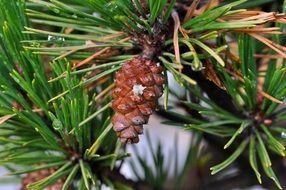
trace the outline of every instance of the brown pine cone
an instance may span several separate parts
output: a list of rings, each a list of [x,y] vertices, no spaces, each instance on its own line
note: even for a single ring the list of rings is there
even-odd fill
[[[53,169],[48,169],[44,170],[41,170],[30,173],[26,175],[26,176],[22,178],[22,186],[21,190],[32,190],[29,188],[27,188],[27,185],[31,183],[36,182],[49,176],[55,172],[57,170]],[[49,186],[44,188],[43,190],[61,190],[63,186],[65,181],[64,179],[60,179],[55,183]]]
[[[143,130],[143,124],[147,124],[149,117],[155,109],[157,105],[158,98],[162,96],[163,92],[164,77],[162,73],[163,69],[159,64],[147,58],[136,57],[129,61],[125,62],[120,70],[116,74],[116,80],[115,82],[116,86],[112,93],[114,99],[112,105],[113,110],[116,112],[112,119],[113,128],[117,135],[123,143],[135,143],[139,142],[138,134],[142,134]]]

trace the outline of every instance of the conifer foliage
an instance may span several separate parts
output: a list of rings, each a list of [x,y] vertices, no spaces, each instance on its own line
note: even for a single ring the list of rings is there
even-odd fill
[[[216,0],[200,1],[164,0],[0,0],[0,164],[9,170],[10,174],[22,178],[23,189],[100,189],[105,186],[114,189],[168,189],[171,181],[174,189],[190,189],[188,174],[201,163],[205,163],[209,158],[201,146],[202,140],[206,144],[220,144],[228,155],[221,163],[210,168],[212,175],[220,172],[235,162],[239,170],[243,170],[239,163],[247,163],[258,183],[265,185],[267,180],[271,180],[278,189],[286,188],[275,169],[283,166],[282,162],[285,156],[286,134],[285,122],[286,112],[284,103],[286,91],[285,60],[285,48],[286,1],[266,0],[253,1],[241,0],[220,1]],[[162,151],[165,143],[158,143],[155,150],[155,140],[146,135],[148,146],[153,163],[149,166],[144,156],[140,156],[136,147],[133,154],[127,153],[125,147],[132,143],[137,143],[150,116],[156,109],[166,117],[164,123],[187,129],[193,136],[182,171],[178,170],[177,140],[171,155],[164,155]],[[185,95],[180,96],[174,91],[168,80],[171,75],[184,90]],[[186,114],[179,114],[169,104],[168,100],[170,95],[176,98],[177,104],[186,110]],[[135,177],[127,180],[121,170],[122,165],[129,162]],[[162,95],[162,104],[157,103]],[[173,163],[174,171],[169,170]],[[131,162],[127,161],[127,157],[131,157]]]

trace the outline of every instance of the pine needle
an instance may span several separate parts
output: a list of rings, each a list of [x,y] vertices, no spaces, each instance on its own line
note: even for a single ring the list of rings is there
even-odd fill
[[[264,97],[274,102],[279,104],[283,104],[284,102],[279,100],[272,96],[260,89],[258,89],[258,93]],[[241,73],[235,72],[232,71],[227,68],[225,68],[226,71],[240,81],[244,83],[244,81],[242,77]]]
[[[177,12],[173,12],[172,15],[173,19],[175,23],[174,29],[173,40],[174,49],[176,62],[177,64],[181,65],[180,55],[179,40],[178,33],[180,26],[180,20]],[[181,68],[180,71],[181,73]]]
[[[282,55],[278,54],[273,54],[275,55],[271,54],[256,54],[253,56],[257,58],[268,59],[284,59],[284,57]]]
[[[197,7],[200,1],[201,0],[194,0],[191,5],[188,9],[184,19],[183,22],[185,22],[192,18]]]
[[[0,117],[0,125],[4,123],[9,120],[15,116],[17,115],[15,114],[9,114],[11,115],[7,115]]]
[[[255,38],[269,47],[273,50],[277,52],[279,54],[284,58],[286,58],[286,54],[282,51],[285,51],[286,47],[281,46],[266,38],[258,34],[252,33],[250,33],[248,34]]]
[[[0,125],[4,123],[17,115],[18,114],[10,114],[8,115],[7,115],[0,117]],[[34,109],[31,111],[36,112],[41,112],[44,110],[40,109]]]
[[[115,83],[114,83],[110,85],[97,95],[94,99],[95,103],[96,102],[101,98],[108,93],[115,87]]]
[[[72,67],[73,70],[79,67],[88,63],[97,57],[101,55],[111,49],[111,47],[107,47],[105,48],[104,48],[95,53],[91,56],[76,64]],[[130,40],[130,37],[126,37],[128,38],[125,38],[119,41],[120,42],[125,42]]]

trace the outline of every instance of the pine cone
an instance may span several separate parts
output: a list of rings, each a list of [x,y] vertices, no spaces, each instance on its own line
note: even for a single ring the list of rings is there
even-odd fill
[[[135,143],[139,142],[138,134],[142,134],[143,130],[143,124],[147,124],[149,117],[156,108],[158,98],[162,96],[163,92],[164,77],[162,73],[163,69],[159,64],[147,58],[135,57],[131,61],[125,62],[120,70],[116,74],[116,86],[112,93],[113,99],[112,107],[116,113],[112,118],[113,128],[117,135],[123,143]]]
[[[22,179],[22,189],[20,190],[32,190],[28,188],[27,189],[27,185],[31,183],[36,182],[49,176],[55,172],[57,170],[53,169],[48,169],[44,170],[41,170],[33,172],[28,174],[24,177]],[[43,189],[44,190],[61,190],[65,181],[64,179],[60,179],[55,183]]]

